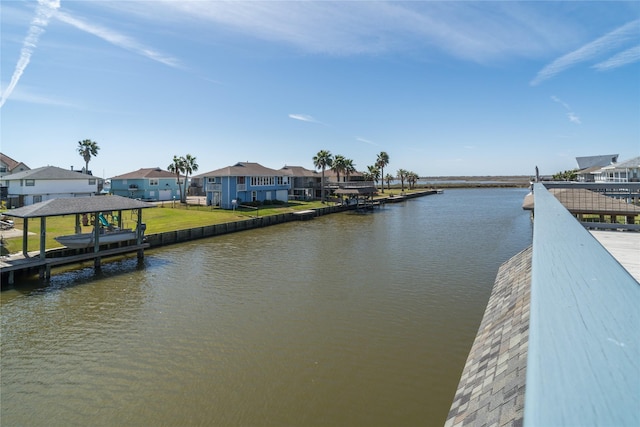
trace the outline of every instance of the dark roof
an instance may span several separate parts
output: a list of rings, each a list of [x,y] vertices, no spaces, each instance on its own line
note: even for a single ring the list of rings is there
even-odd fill
[[[219,176],[225,177],[240,176],[283,176],[283,172],[273,169],[265,167],[257,163],[247,162],[240,162],[232,166],[229,166],[209,172],[193,176],[193,178],[199,178]]]
[[[73,179],[77,180],[84,179],[96,179],[97,177],[90,175],[53,166],[47,166],[24,171],[3,177],[3,179],[8,180],[33,179],[36,180],[60,180]]]
[[[0,161],[5,164],[6,164],[9,171],[10,171],[16,168],[16,167],[21,163],[17,161],[6,155],[2,153],[0,153]]]
[[[320,174],[314,170],[310,170],[300,166],[284,166],[280,170],[292,176],[297,177],[312,177],[321,178]]]
[[[176,174],[166,170],[165,171],[158,167],[154,168],[142,168],[138,170],[110,178],[113,179],[133,179],[156,178],[175,178]],[[183,177],[183,175],[180,176]]]
[[[115,195],[108,196],[79,197],[71,198],[58,198],[49,200],[31,205],[5,211],[3,214],[7,216],[23,218],[33,218],[87,213],[104,212],[122,210],[152,208],[156,205],[137,200]]]

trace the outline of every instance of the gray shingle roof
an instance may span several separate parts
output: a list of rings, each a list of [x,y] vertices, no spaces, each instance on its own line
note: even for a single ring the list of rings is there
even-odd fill
[[[279,170],[284,172],[288,175],[296,177],[315,177],[320,178],[320,174],[316,171],[307,169],[303,167],[299,166],[285,166]]]
[[[112,179],[133,179],[156,178],[175,178],[176,174],[160,168],[156,167],[157,168],[142,168],[138,170],[110,178]],[[183,175],[180,176],[183,177]]]
[[[273,169],[265,167],[257,163],[247,162],[239,162],[237,164],[194,176],[193,178],[199,178],[219,176],[227,177],[234,176],[284,176],[283,172]]]
[[[79,172],[75,171],[72,171],[53,166],[47,166],[24,171],[3,177],[3,179],[10,180],[30,179],[39,180],[77,180],[96,179],[97,177]]]
[[[150,208],[156,207],[155,205],[137,200],[115,195],[108,196],[79,197],[71,198],[59,198],[53,199],[27,206],[5,211],[3,214],[7,216],[22,218],[34,218],[52,216],[60,216],[64,215],[113,211]]]

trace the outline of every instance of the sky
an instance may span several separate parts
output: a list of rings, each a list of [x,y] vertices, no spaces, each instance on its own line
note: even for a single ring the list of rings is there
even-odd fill
[[[80,170],[85,162],[77,152],[78,142],[89,138],[101,148],[89,165],[94,175],[107,178],[144,168],[167,168],[175,156],[195,155],[199,174],[249,160],[277,170],[286,165],[314,169],[313,158],[321,149],[351,159],[358,171],[365,171],[383,150],[390,156],[384,175],[403,169],[424,176],[534,175],[536,165],[543,176],[577,167],[575,157],[618,153],[620,162],[640,155],[640,1],[491,2],[487,1],[250,1],[2,0],[0,7],[0,152],[33,168],[49,165]]]

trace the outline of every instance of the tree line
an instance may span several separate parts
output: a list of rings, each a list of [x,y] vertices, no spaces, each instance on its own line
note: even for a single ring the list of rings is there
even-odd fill
[[[380,191],[384,194],[384,183],[390,190],[390,182],[396,179],[400,181],[402,191],[404,191],[406,182],[409,189],[414,187],[419,177],[416,173],[403,169],[398,169],[395,176],[389,173],[384,174],[384,168],[389,165],[390,157],[385,151],[381,151],[377,156],[375,163],[362,172],[363,177],[365,181],[372,181],[376,187],[381,181]],[[320,150],[313,158],[313,163],[316,168],[321,170],[321,201],[324,202],[325,198],[324,186],[325,182],[325,171],[330,168],[335,174],[339,183],[341,174],[349,181],[351,175],[357,172],[354,161],[340,154],[334,155],[328,150]],[[195,156],[188,154],[184,156],[174,155],[172,163],[168,165],[167,170],[176,174],[181,202],[186,202],[188,177],[199,169]],[[91,159],[97,155],[100,148],[96,142],[88,139],[78,142],[77,150],[85,162],[85,173],[89,173],[88,165]],[[185,178],[181,183],[181,176]]]
[[[376,161],[373,165],[369,165],[365,171],[361,172],[365,181],[372,181],[376,187],[381,181],[381,192],[384,193],[384,184],[387,183],[387,189],[390,189],[391,181],[398,179],[401,183],[401,188],[404,192],[406,182],[410,190],[417,182],[419,176],[414,172],[403,169],[398,169],[395,176],[389,173],[384,174],[384,168],[389,165],[390,157],[384,150],[377,155]],[[334,155],[328,150],[320,150],[313,158],[313,163],[315,167],[321,171],[321,201],[324,202],[325,196],[324,186],[325,180],[325,172],[327,169],[332,170],[335,174],[339,183],[341,174],[346,177],[346,181],[349,181],[350,175],[356,172],[354,161],[339,154]]]

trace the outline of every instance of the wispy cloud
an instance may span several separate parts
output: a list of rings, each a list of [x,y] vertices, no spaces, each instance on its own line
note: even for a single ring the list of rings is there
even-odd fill
[[[32,20],[26,38],[24,39],[19,59],[9,84],[0,97],[0,107],[2,107],[17,85],[21,77],[29,63],[32,55],[37,45],[40,36],[45,30],[51,17],[60,6],[60,0],[38,0],[38,4],[36,8],[36,14]]]
[[[309,115],[303,114],[289,114],[288,117],[292,119],[307,122],[313,123],[324,124],[313,117]]]
[[[624,25],[593,41],[555,60],[543,68],[532,81],[530,85],[536,85],[556,75],[577,64],[595,59],[603,55],[610,55],[614,50],[618,49],[631,40],[637,40],[640,35],[640,20],[635,20]],[[602,69],[625,65],[640,59],[635,50],[631,49],[631,52],[626,51],[615,55],[610,59],[597,65],[596,68]]]
[[[356,137],[356,139],[357,141],[365,143],[371,145],[375,146],[379,146],[380,145],[376,143],[364,138],[360,137]]]
[[[557,97],[552,95],[551,99],[555,102],[563,106],[567,112],[567,116],[570,122],[577,124],[581,124],[581,120],[580,119],[572,110],[569,105]]]
[[[384,1],[369,2],[359,1],[300,1],[296,2],[238,1],[169,1],[155,0],[151,8],[147,2],[101,2],[99,7],[107,7],[127,15],[133,14],[152,23],[179,24],[185,22],[205,22],[214,33],[230,32],[274,43],[292,46],[306,52],[339,56],[393,53],[401,52],[427,54],[438,51],[443,54],[470,61],[487,63],[507,57],[537,57],[548,49],[549,44],[564,43],[567,34],[572,32],[571,26],[530,2],[478,2]]]
[[[56,13],[56,18],[80,30],[98,37],[112,44],[168,66],[180,69],[181,65],[179,60],[149,47],[145,46],[136,40],[128,36],[124,35],[102,26],[84,21],[63,12]]]
[[[640,61],[640,45],[639,45],[619,53],[608,59],[593,66],[597,70],[601,71],[613,69],[632,63]]]

